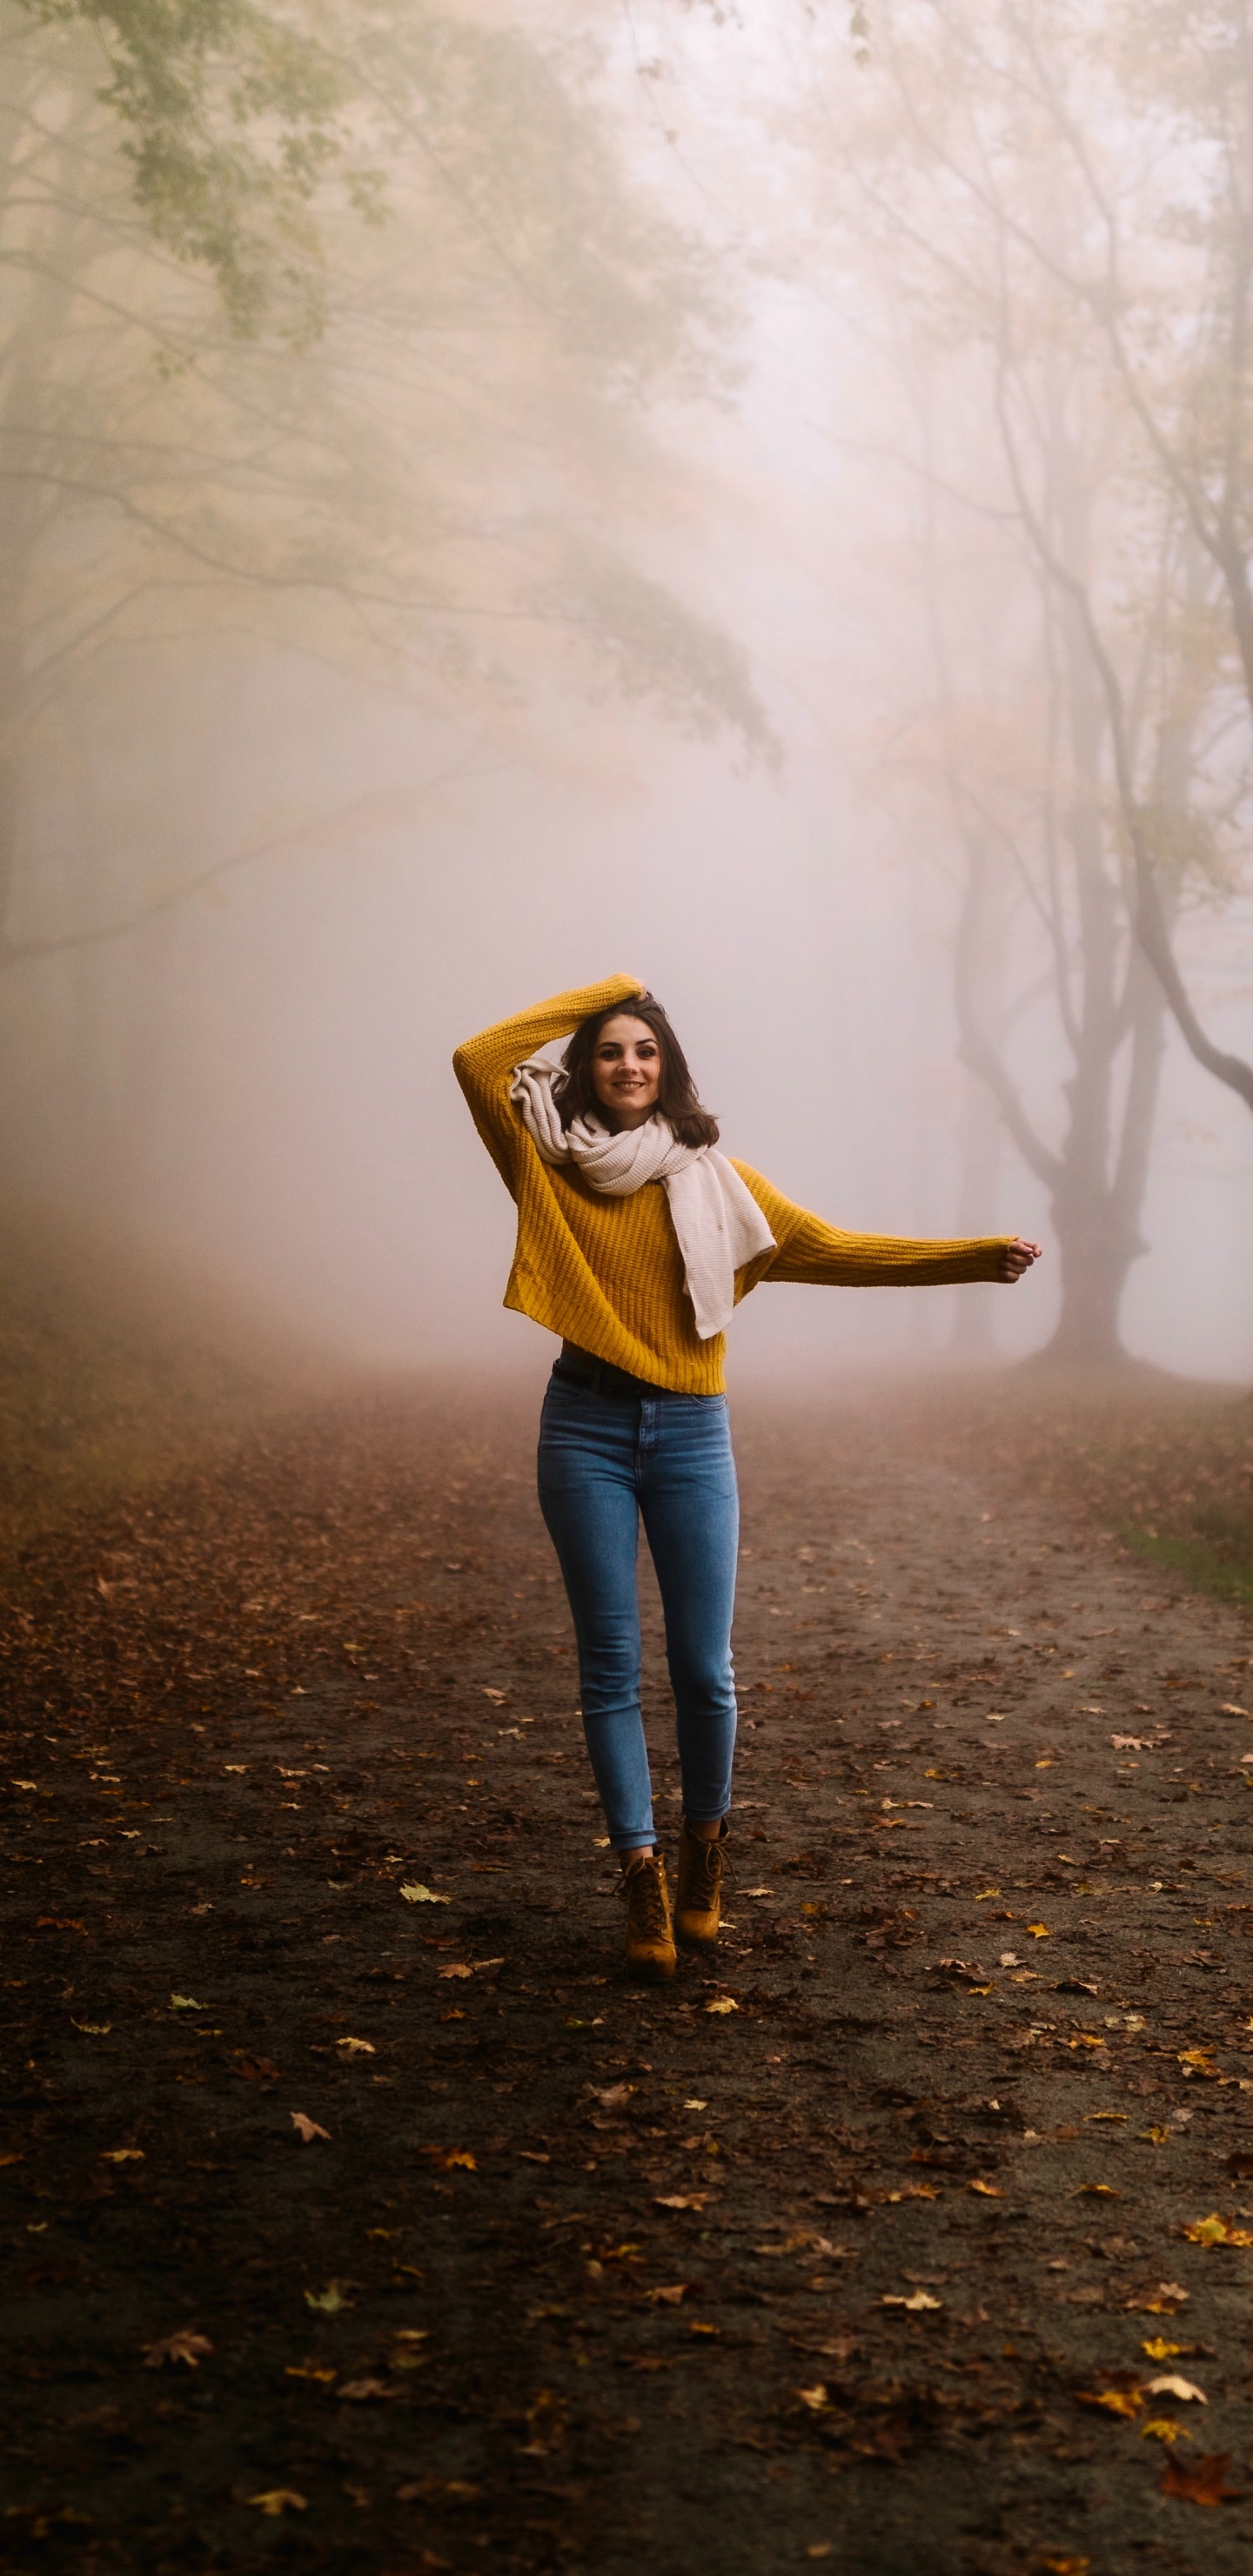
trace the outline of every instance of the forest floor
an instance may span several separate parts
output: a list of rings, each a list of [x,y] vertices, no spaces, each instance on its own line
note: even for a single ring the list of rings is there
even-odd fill
[[[266,1428],[234,1455],[33,1536],[4,1586],[7,2098],[0,2138],[9,2436],[0,2536],[16,2569],[155,2576],[272,2569],[762,2576],[826,2561],[854,2576],[1236,2576],[1253,2551],[1252,2134],[1253,1615],[1131,1552],[1131,1509],[1050,1398],[879,1390],[735,1407],[746,1525],[737,1647],[743,1711],[730,1918],[715,1962],[688,1959],[666,1990],[623,1981],[621,1912],[582,1755],[568,1619],[532,1494],[533,1395],[456,1384],[361,1391]],[[679,1818],[652,1579],[646,1697],[668,1848]]]

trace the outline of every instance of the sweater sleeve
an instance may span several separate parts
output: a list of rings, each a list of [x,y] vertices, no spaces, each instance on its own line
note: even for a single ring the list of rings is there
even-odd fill
[[[751,1168],[738,1162],[735,1166],[764,1212],[776,1242],[776,1251],[754,1262],[744,1284],[753,1286],[760,1280],[849,1286],[935,1284],[1000,1279],[1002,1255],[1013,1237],[943,1240],[880,1237],[840,1231],[788,1200]]]
[[[620,973],[595,984],[560,994],[491,1027],[457,1047],[452,1064],[479,1133],[508,1187],[513,1191],[521,1123],[509,1095],[512,1070],[543,1046],[572,1033],[582,1020],[617,1003],[627,1004],[647,990],[639,979]]]

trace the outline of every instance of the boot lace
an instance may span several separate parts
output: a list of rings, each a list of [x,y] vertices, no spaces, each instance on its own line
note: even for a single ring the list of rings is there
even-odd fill
[[[696,1843],[696,1856],[690,1863],[688,1897],[696,1910],[710,1911],[723,1880],[733,1880],[734,1872],[723,1840],[707,1841],[691,1836],[688,1844]]]
[[[624,1875],[619,1892],[628,1905],[629,1929],[633,1937],[646,1940],[665,1940],[669,1931],[666,1901],[659,1867],[655,1859],[636,1864]]]

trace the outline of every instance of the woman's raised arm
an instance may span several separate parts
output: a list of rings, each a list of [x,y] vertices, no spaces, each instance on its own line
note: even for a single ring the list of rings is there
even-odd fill
[[[508,1094],[512,1069],[544,1046],[571,1034],[585,1017],[639,997],[647,989],[640,979],[619,973],[594,984],[564,992],[492,1026],[456,1048],[452,1063],[479,1133],[508,1186],[512,1186],[515,1149],[520,1124]]]

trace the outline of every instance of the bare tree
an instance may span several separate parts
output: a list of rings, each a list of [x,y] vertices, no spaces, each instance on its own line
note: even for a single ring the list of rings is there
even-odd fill
[[[1081,624],[1105,705],[1109,767],[1132,867],[1134,930],[1193,1057],[1253,1109],[1253,1064],[1215,1043],[1203,1027],[1176,951],[1170,885],[1185,842],[1212,883],[1222,860],[1214,806],[1191,800],[1182,836],[1179,813],[1160,816],[1137,755],[1122,605],[1106,564],[1081,572],[1057,543],[1033,464],[1039,452],[1029,359],[1043,332],[1084,351],[1124,439],[1125,531],[1160,557],[1164,532],[1181,522],[1216,574],[1211,602],[1225,608],[1226,648],[1215,656],[1211,688],[1243,693],[1246,744],[1253,699],[1253,193],[1253,30],[1245,0],[1220,0],[1199,14],[1164,0],[1054,0],[1046,16],[1017,4],[948,12],[928,1],[907,16],[885,7],[875,27],[912,171],[896,216],[913,255],[931,248],[936,284],[990,359],[990,394],[1017,510],[1040,565]],[[940,220],[927,238],[924,205]]]

